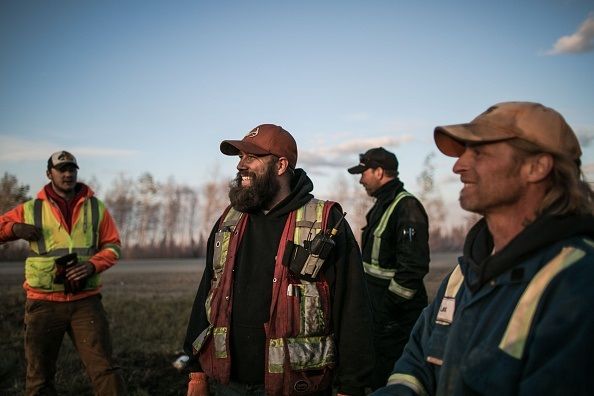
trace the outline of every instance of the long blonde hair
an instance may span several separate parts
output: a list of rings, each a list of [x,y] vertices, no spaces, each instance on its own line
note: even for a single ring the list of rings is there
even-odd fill
[[[586,180],[581,168],[581,161],[572,159],[568,157],[549,153],[553,156],[554,162],[553,168],[549,176],[549,186],[545,195],[539,207],[536,212],[537,216],[547,214],[554,215],[577,214],[594,214],[594,192],[589,184]],[[525,155],[532,155],[544,152],[543,150],[534,144],[520,139],[512,139],[508,142],[521,153]]]

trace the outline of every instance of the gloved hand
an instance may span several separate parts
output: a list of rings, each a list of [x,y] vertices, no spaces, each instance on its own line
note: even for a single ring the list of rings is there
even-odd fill
[[[21,239],[24,239],[28,241],[36,241],[40,239],[42,235],[41,229],[33,225],[28,224],[24,223],[14,223],[12,227],[12,231],[15,236]]]
[[[96,269],[94,265],[88,261],[83,261],[71,266],[66,269],[66,278],[71,281],[78,281],[83,280],[95,273]]]
[[[206,374],[202,372],[191,372],[189,375],[189,381],[188,385],[187,396],[208,396],[208,383]]]
[[[83,261],[71,266],[66,269],[65,292],[68,293],[75,293],[79,291],[84,287],[85,283],[85,279],[94,274],[96,270],[94,265],[87,261]]]

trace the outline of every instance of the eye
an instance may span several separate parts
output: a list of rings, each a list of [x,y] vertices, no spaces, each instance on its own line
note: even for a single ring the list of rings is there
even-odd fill
[[[254,161],[254,160],[258,158],[256,155],[250,154],[240,154],[239,157],[240,161],[242,161],[245,163],[250,163]]]

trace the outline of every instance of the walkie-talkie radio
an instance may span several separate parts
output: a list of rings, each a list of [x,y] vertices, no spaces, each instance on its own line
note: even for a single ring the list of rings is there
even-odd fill
[[[289,266],[291,272],[300,278],[310,281],[315,280],[326,259],[335,245],[334,236],[338,233],[338,229],[346,214],[344,211],[342,215],[333,228],[327,231],[320,230],[311,241],[306,239],[303,246],[295,245]]]

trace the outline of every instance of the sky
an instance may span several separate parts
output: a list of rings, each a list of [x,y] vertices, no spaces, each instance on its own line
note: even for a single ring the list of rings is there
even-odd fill
[[[298,167],[304,168],[314,182],[316,194],[322,198],[336,188],[336,180],[358,181],[347,173],[346,168],[358,163],[358,154],[378,145],[397,153],[400,175],[409,191],[418,192],[417,180],[426,157],[433,153],[437,185],[452,213],[456,213],[460,181],[451,171],[454,161],[438,152],[433,141],[434,127],[469,121],[495,103],[512,100],[540,102],[561,112],[582,141],[584,171],[594,182],[594,0],[465,1],[461,0],[321,1],[161,1],[3,0],[0,4],[0,172],[13,174],[34,193],[46,182],[45,167],[51,152],[66,149],[78,157],[80,178],[97,180],[103,193],[118,176],[136,178],[148,171],[161,183],[171,179],[195,188],[213,179],[230,179],[235,175],[236,157],[225,157],[218,149],[223,139],[240,139],[259,123],[279,124],[294,135],[299,149]]]

